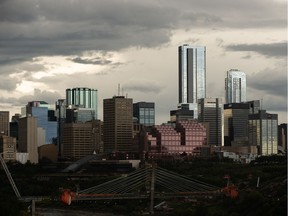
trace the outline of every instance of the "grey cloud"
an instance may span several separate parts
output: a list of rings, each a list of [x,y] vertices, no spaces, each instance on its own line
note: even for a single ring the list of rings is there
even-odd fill
[[[285,100],[287,101],[287,72],[283,69],[287,67],[280,68],[282,67],[277,67],[272,69],[268,68],[264,70],[257,73],[251,75],[247,75],[247,85],[250,89],[254,89],[258,91],[261,91],[263,95],[268,94],[269,94],[276,97],[281,97]]]
[[[0,80],[0,90],[5,90],[10,91],[14,90],[17,86],[17,82],[15,81],[16,80],[8,77],[2,77]]]
[[[276,42],[278,43],[264,44],[240,44],[230,45],[226,46],[226,49],[230,51],[237,51],[252,52],[256,52],[262,55],[269,57],[274,57],[279,58],[286,57],[287,55],[287,42]]]
[[[32,95],[27,95],[23,96],[18,99],[17,100],[17,104],[14,105],[23,105],[27,104],[27,102],[31,101],[35,101],[39,100],[44,101],[48,103],[53,104],[57,101],[57,99],[61,98],[61,94],[60,94],[57,92],[52,92],[44,90],[43,91],[39,89],[34,89],[34,94]]]
[[[123,85],[125,93],[127,91],[135,91],[145,93],[157,93],[161,92],[161,91],[163,87],[156,83],[157,82],[151,81],[146,81],[142,80],[136,81],[131,81],[130,82]]]
[[[103,65],[107,65],[112,63],[112,61],[103,59],[84,59],[80,57],[77,57],[70,60],[76,63],[85,64]]]
[[[106,1],[86,0],[85,2],[78,0],[48,0],[10,0],[0,2],[0,51],[2,55],[0,62],[7,62],[7,56],[12,56],[17,60],[32,58],[43,55],[79,55],[82,51],[93,50],[119,50],[133,46],[140,47],[158,47],[169,42],[173,30],[181,28],[208,27],[225,27],[235,28],[247,25],[258,27],[261,21],[269,27],[275,27],[275,23],[281,23],[280,19],[286,20],[286,13],[282,5],[267,0],[237,1],[218,0],[213,2],[206,0],[185,0],[177,1],[167,0],[164,5],[161,0],[155,1],[120,1],[116,0]],[[265,13],[265,20],[262,18]]]

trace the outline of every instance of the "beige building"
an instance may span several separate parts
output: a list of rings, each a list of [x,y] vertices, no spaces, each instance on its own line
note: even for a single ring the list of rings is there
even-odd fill
[[[3,159],[6,161],[15,161],[16,159],[16,138],[3,135],[4,136],[0,136],[0,153],[3,153]]]
[[[38,142],[37,144],[38,139],[37,134],[38,131],[37,126],[38,126],[37,122],[37,118],[32,116],[27,116],[29,117],[20,118],[19,121],[19,133],[18,148],[18,152],[21,153],[28,153],[28,160],[32,163],[38,163]]]

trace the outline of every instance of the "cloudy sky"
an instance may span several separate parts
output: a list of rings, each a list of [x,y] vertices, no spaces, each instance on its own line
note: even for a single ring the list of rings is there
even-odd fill
[[[121,91],[135,102],[144,101],[155,102],[156,110],[156,123],[160,124],[169,120],[169,111],[177,108],[178,94],[178,59],[177,54],[178,46],[187,43],[193,45],[205,45],[207,50],[207,97],[224,97],[224,82],[226,71],[233,68],[245,72],[247,76],[247,100],[262,99],[264,109],[271,113],[279,113],[279,123],[287,122],[287,0],[176,0],[106,0],[0,0],[0,110],[10,110],[10,116],[20,112],[20,108],[32,100],[42,100],[52,103],[61,98],[65,98],[65,88],[86,87],[98,89],[99,118],[102,119],[103,107],[103,99],[118,95],[118,84],[121,84]]]

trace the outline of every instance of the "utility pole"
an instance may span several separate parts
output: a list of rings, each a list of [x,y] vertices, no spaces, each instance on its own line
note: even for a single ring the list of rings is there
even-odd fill
[[[156,167],[155,162],[152,162],[152,167],[151,180],[150,195],[150,214],[153,215],[154,213],[154,200],[155,184],[155,176],[156,172],[155,174]]]

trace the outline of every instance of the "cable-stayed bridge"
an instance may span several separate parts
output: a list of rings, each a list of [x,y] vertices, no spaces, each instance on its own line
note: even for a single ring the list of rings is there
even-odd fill
[[[101,184],[86,189],[73,192],[67,190],[63,192],[61,199],[68,204],[74,201],[87,200],[121,199],[151,199],[151,203],[154,198],[162,198],[166,199],[180,197],[189,197],[219,195],[223,193],[221,188],[172,172],[155,165],[151,165],[144,168],[141,168],[131,173]]]

